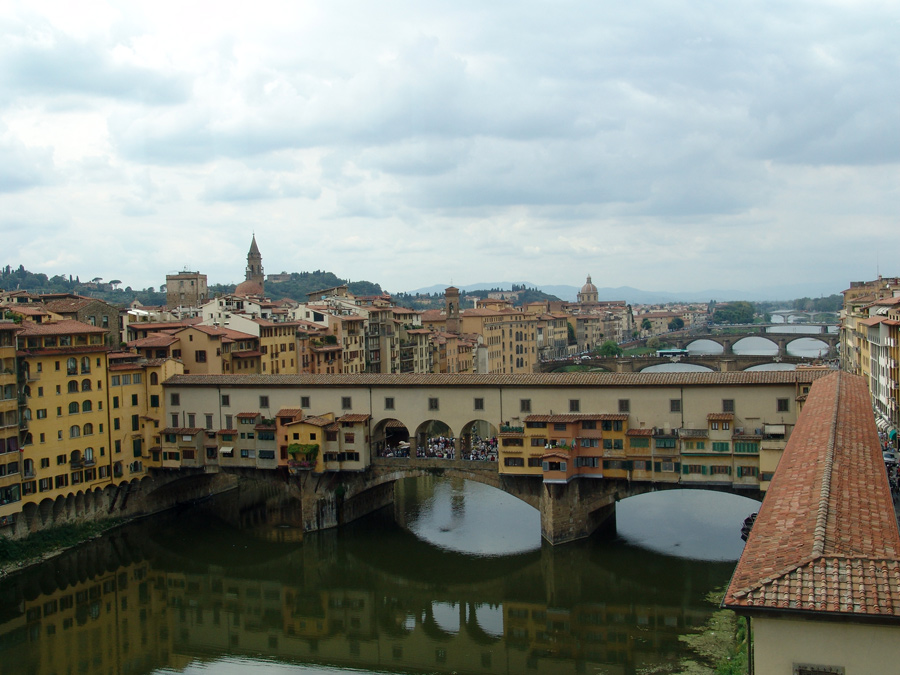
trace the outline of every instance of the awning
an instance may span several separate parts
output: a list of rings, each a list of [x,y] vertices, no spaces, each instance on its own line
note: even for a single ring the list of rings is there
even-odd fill
[[[219,448],[219,452],[220,454],[233,453],[234,447],[232,446],[225,446]]]
[[[889,433],[889,440],[894,440],[897,436],[898,432],[896,428],[892,428]]]

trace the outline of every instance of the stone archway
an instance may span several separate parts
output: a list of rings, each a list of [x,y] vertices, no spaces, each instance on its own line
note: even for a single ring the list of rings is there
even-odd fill
[[[389,418],[379,421],[375,426],[372,433],[372,448],[375,456],[383,457],[396,456],[408,456],[411,448],[410,433],[406,426],[398,420],[393,418]]]
[[[459,442],[460,458],[465,459],[475,458],[487,460],[496,459],[498,428],[486,420],[478,419],[469,422],[462,427]]]
[[[415,455],[417,456],[453,459],[458,451],[458,440],[455,436],[450,426],[441,420],[431,419],[423,422],[418,426],[415,436]]]

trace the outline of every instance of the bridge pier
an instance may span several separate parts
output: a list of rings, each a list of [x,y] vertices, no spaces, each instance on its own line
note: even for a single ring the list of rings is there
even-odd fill
[[[618,486],[616,481],[604,481],[595,479],[578,478],[565,484],[543,484],[540,503],[542,537],[554,546],[588,537],[600,527],[614,523],[615,511],[615,503],[618,499]]]

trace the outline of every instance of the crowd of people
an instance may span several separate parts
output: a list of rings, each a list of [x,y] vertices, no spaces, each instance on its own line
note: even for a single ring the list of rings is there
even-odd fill
[[[895,503],[900,502],[900,470],[894,445],[887,433],[879,430],[879,437],[884,455],[886,469],[892,494],[893,499]]]
[[[428,438],[424,445],[418,445],[415,451],[415,456],[419,458],[456,459],[457,438],[440,435]],[[464,460],[479,461],[498,461],[498,442],[496,437],[490,438],[482,438],[475,434],[472,439],[471,448],[460,452],[460,458]],[[404,441],[395,445],[387,444],[379,444],[377,448],[377,456],[387,458],[396,457],[405,458],[410,457],[411,449],[409,443]]]

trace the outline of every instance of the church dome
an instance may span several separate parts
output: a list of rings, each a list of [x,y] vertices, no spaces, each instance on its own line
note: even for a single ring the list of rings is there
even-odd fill
[[[589,276],[588,274],[586,283],[582,287],[580,293],[583,294],[593,294],[598,292],[596,286],[592,283],[590,274]]]
[[[237,285],[234,292],[237,295],[245,297],[254,296],[262,296],[264,293],[264,289],[257,281],[247,280]]]

